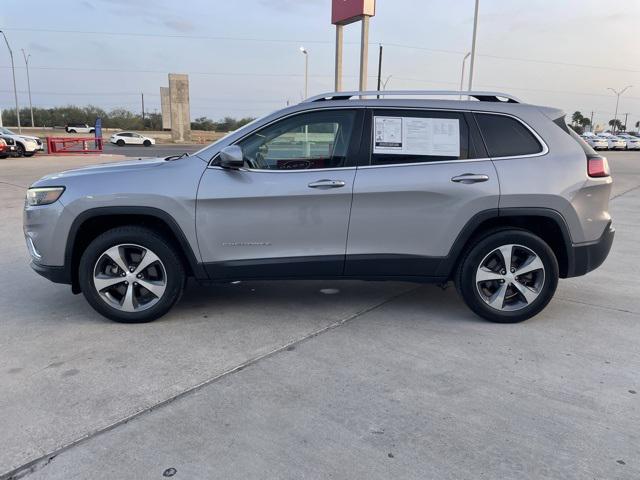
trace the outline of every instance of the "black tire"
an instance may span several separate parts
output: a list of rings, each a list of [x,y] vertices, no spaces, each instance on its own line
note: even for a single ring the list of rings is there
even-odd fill
[[[92,241],[83,253],[80,260],[78,275],[80,287],[89,304],[100,314],[112,320],[122,323],[142,323],[152,321],[166,314],[180,298],[184,289],[186,278],[184,266],[175,247],[164,239],[156,232],[148,228],[133,226],[124,226],[112,229],[102,234]],[[144,310],[132,312],[126,312],[110,306],[101,296],[94,285],[94,270],[98,261],[104,252],[110,248],[120,244],[132,244],[139,245],[150,250],[158,256],[162,263],[166,272],[166,287],[163,294],[155,304]]]
[[[95,133],[95,129],[93,128],[92,127],[89,131],[89,133]]]
[[[69,128],[68,133],[76,133],[78,132],[74,129],[70,129]]]
[[[20,143],[16,143],[16,155],[17,157],[21,157],[24,156],[25,152],[24,146]]]
[[[116,143],[119,147],[121,147],[125,145],[125,141],[121,139],[118,139]]]
[[[495,230],[480,238],[471,245],[459,265],[455,278],[455,283],[458,291],[469,308],[479,316],[490,321],[500,323],[516,323],[531,318],[543,310],[552,298],[557,286],[559,274],[558,262],[551,248],[539,237],[525,230],[515,229],[509,229]],[[537,298],[519,309],[510,311],[496,309],[487,304],[480,294],[480,289],[476,284],[476,273],[483,260],[488,255],[498,247],[511,244],[520,245],[532,251],[541,261],[544,267],[544,280],[541,284]],[[512,298],[517,299],[520,295],[516,293]]]
[[[147,147],[151,146],[151,141],[147,140],[146,139],[143,143],[144,146]]]
[[[35,155],[35,152],[24,152],[23,155],[25,157],[31,157]]]

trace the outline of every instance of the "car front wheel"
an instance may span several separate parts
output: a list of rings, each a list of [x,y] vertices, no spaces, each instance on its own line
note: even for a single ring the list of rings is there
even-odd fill
[[[116,142],[117,145],[121,147],[125,145],[125,141],[121,139],[118,139]]]
[[[144,146],[147,147],[151,146],[151,141],[147,140],[146,139],[143,143]]]
[[[104,316],[115,321],[125,323],[139,323],[152,321],[167,313],[182,295],[186,277],[184,267],[174,247],[151,229],[133,226],[125,226],[109,230],[92,241],[82,255],[79,266],[79,283],[84,296],[94,309]]]
[[[551,248],[539,237],[527,231],[514,229],[494,231],[472,245],[459,267],[456,277],[456,286],[469,308],[481,317],[494,322],[505,323],[513,323],[523,321],[536,315],[545,308],[553,296],[557,287],[559,272],[557,260]]]

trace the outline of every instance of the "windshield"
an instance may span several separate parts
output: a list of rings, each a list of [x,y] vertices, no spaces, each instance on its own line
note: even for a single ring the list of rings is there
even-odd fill
[[[0,131],[2,134],[9,135],[16,135],[12,131],[6,128],[2,127],[0,127]]]

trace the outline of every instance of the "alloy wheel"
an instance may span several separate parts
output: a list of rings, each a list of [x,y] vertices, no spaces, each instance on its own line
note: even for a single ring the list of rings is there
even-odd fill
[[[164,265],[158,256],[146,247],[134,244],[120,244],[112,247],[102,253],[96,262],[93,271],[93,284],[101,299],[110,306],[124,312],[137,312],[148,309],[154,305],[162,298],[167,286],[167,275]]]
[[[485,256],[476,270],[475,281],[480,298],[489,306],[500,311],[515,311],[526,307],[532,303],[538,298],[542,291],[545,279],[545,270],[543,262],[537,254],[529,248],[519,244],[509,244],[498,247]]]

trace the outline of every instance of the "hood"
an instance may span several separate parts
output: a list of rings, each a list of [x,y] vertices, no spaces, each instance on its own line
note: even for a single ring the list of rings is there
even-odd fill
[[[163,158],[153,158],[149,159],[140,159],[111,163],[93,165],[80,168],[47,175],[38,180],[33,186],[42,186],[55,183],[64,185],[64,181],[71,178],[91,175],[110,174],[118,174],[132,172],[157,167],[167,163]]]

